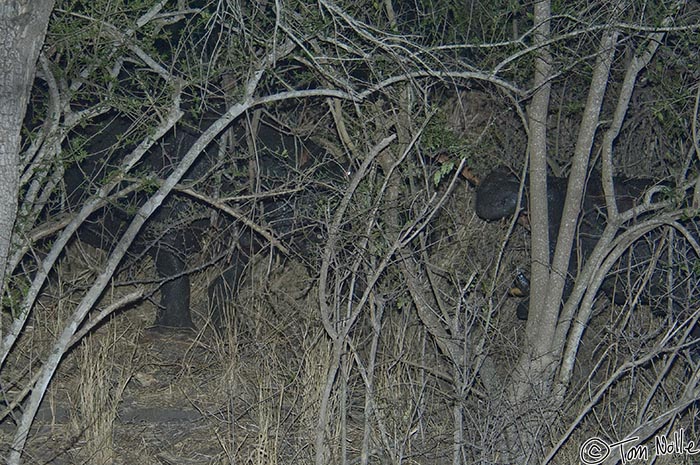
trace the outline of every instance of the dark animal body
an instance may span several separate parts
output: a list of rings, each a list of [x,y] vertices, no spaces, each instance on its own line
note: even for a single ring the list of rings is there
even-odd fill
[[[633,243],[617,262],[603,282],[602,289],[617,304],[622,305],[637,292],[641,303],[650,305],[657,315],[664,313],[670,301],[678,313],[686,314],[687,307],[700,296],[700,277],[694,271],[697,255],[685,241],[673,241],[673,235],[665,236],[664,228],[653,230]],[[587,181],[569,272],[563,298],[568,298],[579,268],[594,250],[606,226],[605,201],[600,175],[593,171]],[[489,221],[500,219],[515,214],[521,182],[505,168],[497,168],[485,178],[477,189],[475,209],[478,216]],[[548,208],[550,248],[550,260],[553,255],[561,222],[568,181],[564,178],[548,177]],[[629,179],[620,177],[614,179],[615,191],[618,208],[621,213],[636,206],[646,191],[657,183],[650,179]],[[681,222],[696,238],[700,237],[698,225],[689,219]],[[529,301],[523,301],[518,307],[517,315],[521,319],[527,319]],[[523,283],[517,286],[527,292],[527,280],[520,273],[516,281]],[[667,243],[663,253],[657,247],[662,242]],[[523,208],[527,208],[527,201],[522,201]]]
[[[199,182],[203,189],[218,192],[211,196],[246,196],[249,200],[247,205],[253,224],[260,224],[293,253],[305,256],[310,263],[314,261],[312,244],[322,239],[325,230],[322,217],[318,214],[319,204],[332,202],[337,196],[336,186],[342,186],[348,174],[347,168],[325,153],[319,146],[282,133],[267,125],[261,125],[253,138],[256,150],[253,158],[239,154],[237,160],[231,152],[222,157],[218,155],[220,147],[209,147],[186,176],[185,184]],[[140,258],[147,253],[152,257],[159,277],[163,281],[155,325],[162,327],[189,328],[194,327],[190,310],[190,286],[189,271],[193,266],[190,257],[199,252],[201,238],[212,225],[212,210],[202,202],[173,192],[153,216],[132,247],[132,257]],[[113,150],[117,138],[126,132],[130,123],[122,119],[114,119],[100,127],[100,137],[86,146],[89,156],[69,168],[64,178],[69,205],[80,205],[94,183],[110,174],[107,167],[117,165],[128,147]],[[226,261],[230,266],[210,287],[209,296],[214,305],[212,309],[218,320],[223,299],[230,299],[250,257],[270,243],[250,228],[223,214],[218,214],[218,227],[228,239],[224,247],[231,252]],[[149,197],[144,190],[118,200],[93,215],[79,230],[79,238],[93,246],[109,250],[126,229],[133,211]],[[164,177],[196,140],[200,131],[179,127],[148,153],[139,171],[149,176]],[[239,149],[248,146],[244,130],[235,131]],[[289,192],[273,195],[268,192],[275,189]],[[211,179],[217,176],[220,180],[215,184]]]

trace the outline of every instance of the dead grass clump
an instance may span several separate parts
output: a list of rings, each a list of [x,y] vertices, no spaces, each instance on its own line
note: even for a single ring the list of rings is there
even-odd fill
[[[117,326],[113,324],[99,335],[90,335],[85,338],[77,352],[78,377],[77,408],[73,419],[73,427],[77,435],[82,435],[85,441],[79,455],[87,462],[99,465],[114,463],[115,455],[113,440],[117,410],[127,384],[130,380],[133,368],[127,351],[119,350],[120,340],[125,336]]]

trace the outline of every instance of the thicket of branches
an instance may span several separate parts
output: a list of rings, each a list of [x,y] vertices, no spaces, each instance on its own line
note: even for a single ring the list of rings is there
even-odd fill
[[[178,195],[214,223],[255,230],[275,250],[310,267],[310,288],[305,303],[267,310],[289,324],[281,354],[262,351],[258,356],[286,359],[295,372],[280,374],[286,389],[304,399],[285,424],[295,438],[273,453],[278,461],[357,463],[577,463],[580,444],[597,435],[609,443],[636,437],[635,446],[682,428],[694,432],[695,405],[700,396],[700,372],[688,350],[700,312],[689,302],[684,312],[655,317],[632,297],[623,307],[614,305],[598,292],[606,272],[634,241],[669,225],[690,255],[684,274],[694,278],[698,239],[687,225],[696,215],[698,72],[696,65],[700,16],[697,3],[614,2],[517,5],[499,2],[320,2],[98,2],[63,1],[56,5],[38,67],[22,135],[18,217],[3,296],[0,386],[4,401],[0,421],[16,420],[7,463],[19,463],[37,410],[61,363],[93,328],[153,296],[161,282],[136,276],[144,255],[133,251],[132,242],[159,224],[151,219],[168,199]],[[268,196],[290,198],[314,187],[300,170],[272,194],[254,182],[261,167],[254,138],[260,123],[322,149],[328,158],[352,164],[353,176],[305,214],[326,225],[310,256],[292,250],[255,207]],[[620,214],[608,203],[608,229],[578,278],[569,301],[561,303],[585,176],[593,167],[601,170],[611,190],[613,173],[675,181],[664,199],[649,196],[635,212]],[[128,228],[92,272],[78,299],[63,315],[49,315],[42,292],[62,277],[60,264],[83,223],[97,211],[116,206],[129,213]],[[472,212],[473,179],[502,164],[529,172],[532,238],[515,224],[485,224]],[[546,221],[546,173],[573,178],[556,254],[550,259]],[[77,206],[63,187],[66,171],[94,155],[95,147],[107,139],[96,177],[86,180],[85,196]],[[528,323],[517,323],[508,293],[515,269],[530,268],[533,285]],[[143,160],[180,130],[195,134],[196,142],[157,172]],[[222,271],[232,235],[212,233],[218,248],[199,253],[188,268],[193,274]],[[34,322],[53,317],[56,328],[50,340],[37,343],[31,364],[25,357]],[[231,303],[230,328],[237,328],[251,313]],[[122,133],[105,134],[108,121],[128,121]],[[202,159],[213,160],[214,169],[196,171]]]

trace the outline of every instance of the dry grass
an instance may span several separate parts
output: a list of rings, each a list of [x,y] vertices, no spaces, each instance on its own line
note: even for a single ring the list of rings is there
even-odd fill
[[[505,297],[516,267],[527,258],[526,235],[520,230],[511,239],[499,276],[492,276],[494,253],[503,243],[503,225],[482,223],[470,211],[470,192],[459,190],[438,221],[445,226],[431,236],[428,255],[434,287],[447,311],[441,314],[447,325],[458,311],[461,338],[471,344],[483,338],[487,358],[478,374],[469,374],[480,353],[464,352],[462,366],[451,365],[413,310],[400,274],[390,269],[377,292],[384,299],[367,308],[349,334],[336,362],[335,350],[322,325],[315,276],[295,260],[277,260],[263,254],[250,264],[245,284],[227,309],[225,331],[216,333],[208,320],[207,288],[217,269],[192,276],[192,304],[199,333],[158,333],[147,330],[155,309],[148,303],[117,316],[97,330],[66,357],[41,409],[45,414],[33,429],[26,457],[34,463],[142,464],[313,464],[320,408],[332,366],[339,363],[328,405],[324,454],[330,464],[347,457],[355,464],[363,452],[371,463],[441,464],[452,460],[456,431],[462,433],[462,446],[478,464],[489,462],[478,457],[493,457],[511,408],[503,397],[484,398],[489,376],[506,380],[518,354],[524,326],[514,318],[517,301]],[[76,303],[81,289],[92,279],[86,271],[99,266],[99,260],[58,271],[58,279],[47,291],[32,328],[20,341],[26,365],[13,368],[19,385],[29,379],[36,369],[35,361],[44,357],[64,317]],[[643,400],[660,367],[644,367],[616,387],[584,422],[561,454],[559,463],[577,463],[577,445],[602,431],[614,440],[635,420],[629,416]],[[592,373],[600,356],[616,339],[610,335],[616,325],[609,309],[601,309],[586,336],[568,410],[547,434],[557,438],[569,418],[634,346],[618,349],[617,358],[606,358],[607,366]],[[683,372],[663,388],[671,392],[682,387]],[[475,270],[478,277],[464,293],[463,287]],[[453,383],[459,376],[474,383],[467,387]],[[548,408],[546,399],[532,404],[533,410]],[[124,291],[115,289],[104,297],[106,303]],[[337,307],[335,316],[341,323],[345,307]],[[642,320],[640,312],[639,328],[649,328],[653,322]],[[664,404],[656,399],[656,412],[663,412]]]
[[[132,368],[126,347],[117,347],[124,337],[117,325],[111,324],[107,334],[99,335],[89,335],[82,343],[76,355],[79,372],[76,415],[72,419],[75,433],[82,434],[85,442],[79,454],[85,462],[100,465],[113,463],[115,456],[113,440],[117,409],[131,375]]]

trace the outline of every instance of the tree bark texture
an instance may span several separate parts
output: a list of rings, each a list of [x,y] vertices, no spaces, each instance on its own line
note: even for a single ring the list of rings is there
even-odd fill
[[[54,0],[15,0],[0,2],[0,68],[2,72],[0,76],[0,286],[4,286],[6,269],[7,258],[11,244],[12,233],[16,218],[18,198],[20,128],[25,114],[30,91],[33,81],[39,52],[43,44],[50,15],[54,5]]]

